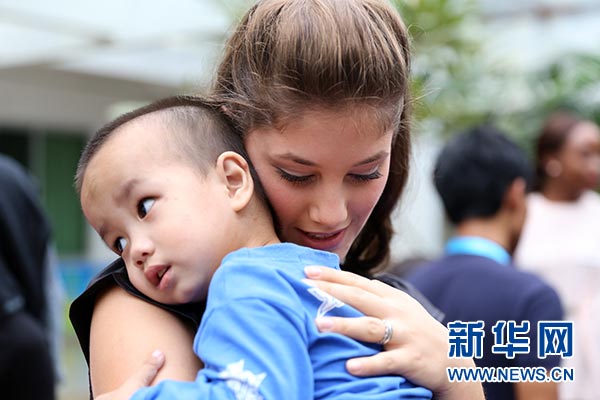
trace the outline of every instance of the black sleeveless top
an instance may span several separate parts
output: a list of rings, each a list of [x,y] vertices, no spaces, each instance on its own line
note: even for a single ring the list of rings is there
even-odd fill
[[[96,275],[88,285],[84,292],[76,298],[70,306],[69,317],[73,326],[86,361],[89,367],[89,348],[91,321],[96,298],[100,294],[106,289],[116,284],[127,292],[141,299],[173,313],[187,323],[191,323],[193,327],[198,328],[205,308],[205,303],[195,303],[179,305],[166,305],[155,301],[144,295],[133,286],[127,275],[124,263],[120,257]],[[375,276],[375,278],[397,289],[404,291],[413,297],[423,305],[433,317],[439,321],[443,321],[443,313],[429,302],[421,293],[410,284],[393,274],[384,272]],[[91,381],[90,383],[90,394],[91,392]]]
[[[178,305],[166,305],[158,302],[148,297],[135,288],[130,281],[126,271],[125,265],[121,258],[119,258],[97,274],[88,285],[84,292],[77,297],[70,306],[69,315],[70,320],[73,326],[87,363],[89,364],[89,345],[91,321],[96,298],[100,294],[106,289],[116,284],[130,294],[166,310],[178,316],[186,323],[191,323],[194,328],[198,329],[205,307],[205,303],[194,303]]]

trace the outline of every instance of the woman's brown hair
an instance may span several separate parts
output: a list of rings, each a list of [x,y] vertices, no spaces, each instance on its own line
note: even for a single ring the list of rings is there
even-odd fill
[[[536,174],[536,181],[534,187],[535,190],[542,190],[547,179],[546,166],[549,157],[556,155],[563,147],[569,134],[572,132],[574,127],[584,121],[584,120],[575,114],[567,111],[556,111],[547,117],[542,127],[536,142],[535,150]]]
[[[361,232],[350,249],[343,266],[347,270],[365,275],[383,264],[389,257],[389,243],[393,232],[390,216],[401,194],[407,180],[410,149],[408,84],[410,60],[408,35],[404,24],[395,9],[384,0],[261,0],[247,12],[226,44],[225,55],[218,69],[213,94],[238,131],[244,135],[256,128],[269,126],[282,127],[303,112],[311,110],[343,111],[356,106],[369,107],[383,131],[394,130],[390,172],[384,191]]]

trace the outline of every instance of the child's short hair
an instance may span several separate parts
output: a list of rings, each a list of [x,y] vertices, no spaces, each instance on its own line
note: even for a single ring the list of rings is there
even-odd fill
[[[84,148],[78,164],[75,180],[76,189],[80,194],[86,168],[94,156],[111,137],[127,124],[149,116],[155,117],[142,123],[159,124],[166,127],[165,144],[173,151],[175,157],[191,163],[202,173],[206,174],[214,165],[219,155],[226,151],[233,151],[239,153],[251,164],[246,155],[241,137],[226,121],[218,110],[217,106],[207,99],[194,96],[176,96],[161,99],[122,115],[100,128],[90,139]],[[254,179],[256,188],[259,180]],[[254,178],[254,173],[251,167],[251,172]],[[262,194],[260,188],[258,192]]]

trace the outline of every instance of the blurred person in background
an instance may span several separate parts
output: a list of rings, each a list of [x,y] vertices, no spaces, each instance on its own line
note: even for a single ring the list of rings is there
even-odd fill
[[[561,399],[591,400],[600,398],[600,387],[594,382],[600,375],[600,325],[598,318],[600,311],[600,218],[600,195],[593,190],[598,187],[600,172],[600,130],[596,124],[569,112],[559,111],[547,117],[536,143],[536,191],[529,195],[528,202],[529,210],[522,237],[515,255],[518,265],[544,278],[559,292],[565,308],[565,319],[574,321],[573,357],[565,360],[564,365],[575,369],[575,382],[561,384]]]
[[[0,376],[1,398],[8,400],[54,400],[58,368],[58,345],[61,339],[62,315],[62,292],[56,274],[50,224],[39,202],[37,188],[30,176],[18,163],[0,154]]]
[[[545,368],[546,372],[560,364],[559,356],[537,357],[537,322],[544,320],[560,320],[564,317],[558,294],[537,276],[514,268],[511,256],[519,239],[527,210],[526,195],[532,172],[527,158],[517,145],[491,125],[483,125],[456,136],[444,147],[437,159],[434,172],[434,184],[442,200],[447,216],[455,227],[455,235],[447,242],[444,256],[415,268],[407,277],[429,300],[445,314],[444,323],[456,321],[470,322],[483,321],[485,334],[483,338],[482,357],[474,360],[478,367],[508,367]],[[550,400],[558,398],[558,385],[553,382],[483,382],[487,400]],[[492,329],[498,321],[515,321],[520,326],[524,320],[529,322],[529,352],[510,357],[502,352],[494,351],[495,339]],[[541,377],[545,379],[544,370]]]

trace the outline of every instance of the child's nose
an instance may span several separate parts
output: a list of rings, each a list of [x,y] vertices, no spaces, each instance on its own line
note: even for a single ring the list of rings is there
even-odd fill
[[[132,243],[131,252],[131,256],[135,265],[140,268],[144,266],[148,258],[148,257],[152,255],[154,250],[152,242],[146,238],[139,238]]]

